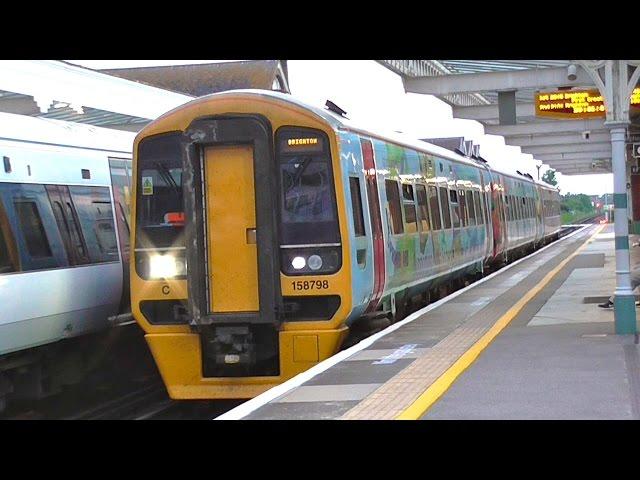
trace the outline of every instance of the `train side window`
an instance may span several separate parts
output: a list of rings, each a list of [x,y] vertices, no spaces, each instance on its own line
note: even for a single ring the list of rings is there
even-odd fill
[[[443,224],[445,229],[449,229],[452,225],[451,220],[449,204],[449,196],[445,187],[439,187],[440,205],[441,203],[442,208]]]
[[[460,218],[460,207],[459,202],[458,195],[456,190],[449,190],[449,198],[451,205],[451,209],[452,223],[453,227],[460,227],[461,223]]]
[[[355,177],[349,177],[351,201],[352,205],[353,221],[355,236],[365,236],[365,231],[361,195],[360,180]]]
[[[476,193],[470,190],[467,190],[467,194],[466,197],[469,213],[469,225],[473,225],[472,226],[476,225],[476,215],[474,201],[474,194]]]
[[[509,203],[509,197],[510,196],[506,195],[504,197],[504,204],[506,215],[507,222],[511,220],[511,209]]]
[[[529,198],[531,213],[531,217],[533,218],[537,217],[536,216],[535,199],[532,197]]]
[[[460,222],[462,227],[468,226],[468,209],[466,199],[465,190],[458,190],[458,198],[459,208]]]
[[[434,230],[442,230],[442,225],[439,206],[438,197],[438,192],[436,186],[428,186],[428,193],[429,209],[431,213],[431,225]]]
[[[474,191],[473,193],[475,212],[476,221],[477,225],[485,224],[484,223],[484,219],[480,198],[480,192]]]
[[[16,268],[9,254],[9,250],[7,242],[5,238],[4,226],[0,222],[0,274],[12,272],[16,270]]]
[[[416,184],[416,198],[418,206],[419,225],[422,232],[428,232],[430,228],[428,205],[427,195],[425,186],[420,184]]]
[[[67,255],[68,260],[71,265],[72,263],[72,255],[70,241],[70,234],[68,222],[66,220],[62,206],[59,201],[52,201],[52,206],[54,214],[58,223],[58,225],[63,241]]]
[[[80,264],[90,263],[90,260],[87,254],[87,249],[83,239],[77,213],[70,202],[67,201],[65,204],[68,222],[69,222],[69,228],[72,244],[75,249],[77,257],[78,257],[76,261]]]
[[[53,256],[37,205],[35,201],[26,201],[22,200],[14,202],[20,225],[21,230],[24,236],[29,255],[33,258],[47,258]]]
[[[395,180],[385,180],[385,185],[388,208],[391,216],[392,230],[393,234],[402,234],[404,231],[400,202],[398,184]]]
[[[118,261],[118,252],[112,208],[108,187],[101,187],[74,186],[69,189],[78,217],[80,225],[87,247],[90,263],[98,263],[114,261]]]
[[[405,215],[405,219],[407,226],[407,231],[414,234],[417,230],[417,224],[415,203],[414,196],[413,186],[408,184],[402,184],[403,202],[404,211]]]

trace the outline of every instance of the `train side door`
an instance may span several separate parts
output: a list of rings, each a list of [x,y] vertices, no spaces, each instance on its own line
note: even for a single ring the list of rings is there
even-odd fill
[[[490,179],[485,183],[485,172],[481,170],[480,179],[481,190],[478,194],[479,203],[480,201],[481,216],[484,220],[483,226],[485,230],[485,249],[484,254],[485,258],[492,256],[493,242],[494,242],[493,235],[493,230],[491,226],[490,205],[487,205],[487,199],[485,185],[491,186]]]
[[[371,141],[366,139],[361,139],[361,144],[365,174],[365,178],[369,213],[372,232],[373,257],[374,261],[374,277],[372,297],[366,311],[368,312],[374,310],[378,303],[384,290],[385,280],[385,263],[384,244],[382,220],[377,181],[377,176],[373,148]]]
[[[109,164],[112,183],[113,201],[114,201],[113,208],[120,245],[120,252],[123,268],[123,292],[119,312],[130,312],[130,271],[129,267],[130,251],[129,239],[130,235],[130,196],[132,169],[131,160],[122,158],[113,158],[109,157]]]

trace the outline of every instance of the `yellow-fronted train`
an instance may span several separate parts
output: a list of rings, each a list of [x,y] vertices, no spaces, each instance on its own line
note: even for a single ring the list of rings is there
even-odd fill
[[[289,95],[257,90],[238,90],[198,98],[158,118],[137,135],[134,145],[134,185],[131,272],[132,311],[142,329],[172,399],[250,398],[337,353],[351,332],[399,320],[410,308],[428,303],[461,284],[558,236],[560,225],[558,190],[524,175],[494,171],[485,161],[397,134],[383,134],[354,126],[339,110],[311,107]]]

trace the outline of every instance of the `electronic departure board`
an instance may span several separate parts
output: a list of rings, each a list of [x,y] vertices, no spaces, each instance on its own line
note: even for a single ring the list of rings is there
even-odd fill
[[[590,89],[588,90],[559,90],[547,92],[538,92],[535,96],[535,100],[536,116],[567,119],[573,118],[578,119],[594,117],[605,117],[606,113],[604,100],[598,89]],[[640,108],[640,88],[635,88],[629,101],[633,107]]]

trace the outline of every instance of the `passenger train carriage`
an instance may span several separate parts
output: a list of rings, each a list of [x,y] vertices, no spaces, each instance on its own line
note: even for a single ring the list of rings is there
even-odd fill
[[[129,209],[132,133],[57,121],[0,113],[0,411],[7,398],[38,398],[55,392],[63,385],[82,375],[86,362],[81,356],[80,343],[68,340],[107,328],[110,319],[130,312],[128,276]]]
[[[493,170],[485,163],[424,142],[362,130],[339,114],[303,104],[291,96],[272,92],[243,90],[204,96],[163,115],[137,135],[134,145],[134,196],[132,242],[136,249],[131,262],[132,312],[142,328],[172,399],[250,398],[336,353],[350,328],[381,318],[399,319],[416,297],[425,303],[443,293],[453,284],[475,276],[557,236],[560,226],[558,191],[523,175],[512,175]]]

